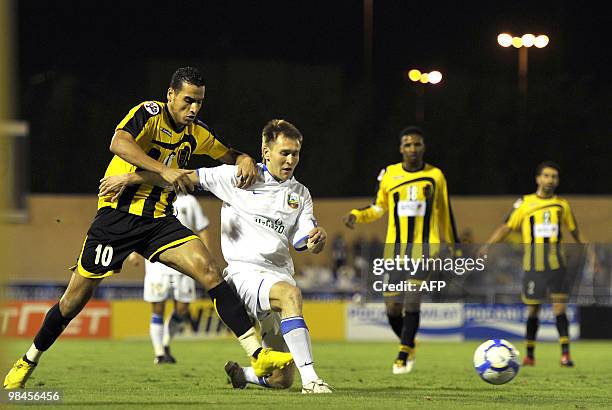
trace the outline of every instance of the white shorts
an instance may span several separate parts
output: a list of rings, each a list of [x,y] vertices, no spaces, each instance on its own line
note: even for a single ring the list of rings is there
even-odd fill
[[[195,282],[193,279],[158,262],[153,264],[146,265],[144,285],[144,300],[148,302],[161,302],[169,299],[173,299],[179,302],[190,303],[194,301],[196,296]],[[162,268],[157,267],[158,263]]]
[[[251,270],[239,272],[232,272],[227,267],[224,273],[225,279],[237,292],[248,314],[259,322],[260,332],[263,346],[273,348],[274,350],[288,352],[288,348],[285,343],[280,327],[281,319],[279,313],[272,311],[269,298],[270,291],[273,285],[282,281],[290,284],[296,287],[296,282],[291,275],[271,271],[259,270]],[[241,265],[240,270],[245,269]]]

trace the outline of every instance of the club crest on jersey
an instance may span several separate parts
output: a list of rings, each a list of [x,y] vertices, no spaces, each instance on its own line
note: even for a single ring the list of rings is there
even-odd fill
[[[299,197],[296,192],[295,194],[293,192],[289,194],[287,198],[287,203],[289,207],[293,209],[297,209],[299,206]]]
[[[150,101],[143,104],[143,105],[146,111],[152,115],[156,115],[160,112],[160,108],[159,106],[156,102]]]

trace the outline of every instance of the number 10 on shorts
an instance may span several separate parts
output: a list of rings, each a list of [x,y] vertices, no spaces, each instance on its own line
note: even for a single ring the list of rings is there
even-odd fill
[[[97,265],[101,263],[105,267],[110,265],[113,255],[113,248],[109,245],[104,246],[99,243],[95,249],[96,254],[94,263]]]

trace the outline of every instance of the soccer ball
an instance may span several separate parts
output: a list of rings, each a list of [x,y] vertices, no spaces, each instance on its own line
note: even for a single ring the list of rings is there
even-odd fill
[[[473,359],[475,369],[481,378],[488,383],[498,385],[504,384],[510,381],[517,375],[520,366],[518,358],[519,353],[513,345],[506,340],[502,339],[493,339],[483,343],[476,349]]]

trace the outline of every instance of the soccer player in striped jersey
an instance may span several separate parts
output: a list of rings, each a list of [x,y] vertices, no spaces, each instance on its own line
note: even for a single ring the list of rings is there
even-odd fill
[[[258,165],[259,179],[246,190],[236,188],[235,167],[226,165],[213,168],[199,168],[197,174],[190,174],[191,180],[223,201],[221,212],[221,244],[224,257],[228,264],[224,272],[225,280],[235,288],[251,317],[259,322],[263,344],[277,350],[291,352],[302,382],[302,393],[332,393],[330,386],[320,378],[315,370],[309,330],[302,314],[302,295],[293,277],[294,267],[290,252],[290,246],[299,251],[308,251],[317,255],[324,249],[327,237],[325,230],[317,224],[314,214],[312,198],[308,189],[294,178],[293,173],[299,162],[303,138],[299,130],[288,121],[275,119],[268,122],[262,131],[262,149],[263,163]],[[252,366],[243,368],[234,362],[228,362],[225,368],[235,388],[244,388],[248,383],[277,388],[289,388],[293,381],[293,366],[277,370],[269,377],[258,377]],[[101,187],[103,191],[118,191],[126,184],[132,185],[147,182],[157,184],[165,183],[159,176],[148,172],[137,172],[104,179]]]
[[[558,186],[560,169],[559,165],[549,160],[538,165],[536,172],[536,181],[537,189],[535,193],[522,196],[515,203],[505,222],[497,228],[478,253],[482,255],[486,254],[489,246],[502,241],[512,231],[520,231],[524,246],[522,300],[528,307],[528,317],[526,325],[526,342],[527,352],[523,365],[535,365],[534,350],[539,323],[538,316],[541,304],[549,298],[552,302],[561,348],[561,366],[570,367],[574,365],[570,357],[569,340],[569,326],[566,314],[566,304],[569,297],[570,287],[562,245],[562,224],[567,228],[577,243],[585,244],[586,240],[580,232],[568,201],[556,195],[555,191]]]
[[[451,245],[458,242],[445,176],[439,168],[424,162],[425,146],[424,132],[419,127],[408,127],[401,131],[399,151],[402,156],[402,162],[387,166],[378,176],[379,186],[375,202],[370,206],[352,210],[343,217],[343,221],[347,227],[353,229],[355,224],[373,222],[388,212],[388,224],[384,258],[406,257],[416,260],[435,256],[439,253],[441,241]],[[393,374],[405,374],[411,371],[415,362],[415,337],[420,323],[420,296],[418,292],[384,292],[388,320],[394,332],[401,341],[398,354],[392,368]],[[418,283],[427,279],[429,272],[417,272],[409,281]],[[407,279],[404,274],[392,274],[387,279],[392,282]]]
[[[100,196],[97,214],[88,232],[68,286],[61,299],[47,312],[44,321],[31,346],[24,356],[16,361],[4,380],[4,389],[24,388],[43,353],[52,345],[72,319],[82,310],[104,278],[119,272],[125,260],[134,250],[152,262],[159,261],[199,281],[208,292],[222,320],[235,333],[260,377],[291,364],[291,354],[262,348],[249,318],[236,293],[223,279],[208,250],[194,232],[182,225],[174,215],[172,206],[176,193],[194,189],[188,175],[194,171],[183,170],[192,154],[207,155],[224,163],[235,164],[239,187],[244,188],[252,184],[258,173],[255,161],[249,156],[225,147],[210,129],[196,118],[203,104],[205,91],[204,81],[199,71],[191,66],[177,69],[172,78],[167,93],[167,103],[148,101],[135,106],[116,128],[110,147],[111,152],[115,154],[106,172],[106,177],[140,169],[149,171],[159,176],[169,186],[164,188],[145,184],[132,186],[120,192]]]

